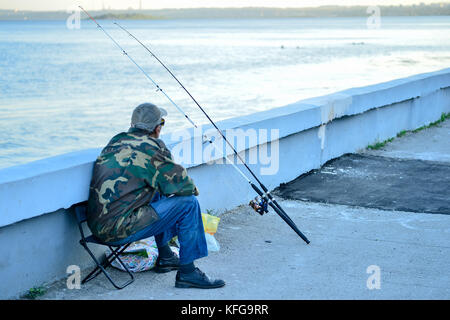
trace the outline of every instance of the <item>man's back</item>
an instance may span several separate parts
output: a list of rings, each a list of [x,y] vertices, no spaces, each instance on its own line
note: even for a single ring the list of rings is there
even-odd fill
[[[115,136],[102,151],[95,163],[90,188],[87,217],[89,226],[93,234],[105,242],[117,246],[154,236],[158,249],[158,257],[154,271],[163,273],[178,270],[175,282],[175,287],[186,288],[217,288],[226,285],[223,280],[211,279],[194,265],[194,260],[206,257],[208,253],[200,205],[196,197],[199,192],[183,167],[173,161],[171,153],[159,137],[165,122],[166,111],[150,103],[144,103],[135,108],[133,112],[129,131]],[[173,254],[168,242],[177,235],[180,246],[179,257]],[[166,197],[154,197],[156,192]]]
[[[172,157],[162,140],[149,137],[145,131],[137,129],[131,129],[113,137],[97,159],[94,165],[93,175],[90,187],[88,206],[88,224],[94,235],[106,242],[111,242],[126,238],[131,234],[142,229],[158,219],[156,212],[148,205],[156,191],[165,194],[192,195],[195,187],[192,181],[188,176],[185,169],[172,161]]]

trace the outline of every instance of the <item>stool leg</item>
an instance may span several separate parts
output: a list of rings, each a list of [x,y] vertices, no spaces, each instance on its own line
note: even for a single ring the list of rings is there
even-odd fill
[[[128,268],[123,262],[120,258],[119,255],[123,250],[121,250],[118,254],[116,250],[115,252],[111,247],[109,247],[112,252],[113,253],[115,257],[126,271],[129,275],[131,279],[118,289],[121,289],[125,287],[134,281],[134,277],[133,275]],[[127,247],[129,245],[128,243]]]
[[[99,275],[102,272],[98,266],[92,271],[82,280],[82,284],[83,284],[93,279]],[[114,254],[112,248],[110,247],[111,252],[102,264],[105,269],[116,259],[115,256],[112,260],[111,258]],[[129,244],[124,245],[126,246],[121,247],[120,251],[118,252],[119,254],[123,252],[131,243]]]
[[[86,242],[80,240],[80,244],[84,247],[96,264],[97,266],[91,273],[82,280],[83,284],[93,279],[98,276],[102,271],[115,288],[121,289],[132,283],[135,279],[129,270],[124,264],[118,255],[124,251],[130,244],[120,247],[115,250],[109,247],[112,252],[107,258],[105,262],[102,265],[88,247]],[[116,259],[118,259],[119,263],[123,266],[131,278],[128,282],[121,286],[116,285],[105,269]],[[114,255],[113,259],[109,259]]]

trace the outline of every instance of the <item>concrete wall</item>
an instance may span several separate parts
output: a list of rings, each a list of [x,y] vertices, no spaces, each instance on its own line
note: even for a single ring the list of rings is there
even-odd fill
[[[238,128],[247,131],[264,129],[270,132],[265,140],[260,134],[255,141],[249,139],[242,145],[235,145],[240,154],[248,159],[256,159],[265,146],[274,153],[278,147],[279,160],[277,174],[260,175],[269,166],[258,163],[250,165],[270,190],[282,183],[287,182],[308,171],[319,168],[325,162],[346,153],[357,151],[372,143],[393,137],[402,130],[411,130],[437,120],[443,112],[450,112],[450,68],[439,71],[360,88],[354,88],[333,94],[304,100],[282,107],[219,122],[218,126],[225,131]],[[86,200],[93,163],[101,149],[88,149],[0,170],[0,298],[16,297],[27,289],[65,277],[67,265],[76,264],[83,268],[92,264],[78,243],[79,235],[73,216],[67,209],[74,204]],[[200,147],[200,155],[210,144],[202,142],[202,135],[210,131],[211,126],[205,126],[200,130],[191,130],[168,135],[162,137],[173,152],[183,146],[192,151],[190,159],[185,153],[174,152],[174,156],[186,167],[200,190],[199,200],[203,209],[213,209],[218,213],[248,202],[255,194],[243,178],[232,166],[208,162],[219,159],[223,155],[213,154],[198,158],[194,151]],[[269,134],[274,129],[278,130],[278,134]],[[233,152],[222,147],[229,155]],[[241,166],[237,165],[249,176]]]

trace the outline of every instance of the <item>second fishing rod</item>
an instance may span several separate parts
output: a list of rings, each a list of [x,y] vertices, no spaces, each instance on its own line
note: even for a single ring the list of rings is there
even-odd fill
[[[152,56],[156,58],[189,95],[212,124],[217,130],[239,159],[256,180],[263,190],[262,191],[246,177],[244,173],[225,155],[225,157],[233,166],[247,181],[257,194],[261,197],[262,202],[260,203],[261,207],[258,211],[253,205],[251,206],[260,214],[267,212],[267,205],[273,208],[276,213],[308,244],[311,243],[301,231],[300,231],[292,220],[271,195],[268,190],[257,177],[230,143],[222,132],[188,91],[175,76],[146,46],[119,24],[115,23],[118,26],[125,31],[143,46]],[[144,74],[167,98],[185,117],[196,129],[197,126],[189,117],[159,86],[141,67],[103,28],[85,9],[79,6],[97,26],[100,29],[107,35],[122,52],[125,55],[141,70]],[[211,143],[217,148],[213,142],[209,141]]]
[[[185,87],[165,64],[143,43],[135,36],[125,28],[115,21],[114,24],[116,25],[124,31],[131,37],[135,40],[161,64],[165,69],[176,81],[181,87],[185,91],[206,117],[218,132],[234,153],[260,186],[262,188],[264,196],[271,200],[274,204],[280,210],[290,219],[286,212],[284,210],[273,197],[265,186],[256,175],[248,166],[247,164],[234,147],[226,138],[224,134],[220,129],[210,117],[203,108]],[[253,189],[261,196],[257,190],[252,186]]]

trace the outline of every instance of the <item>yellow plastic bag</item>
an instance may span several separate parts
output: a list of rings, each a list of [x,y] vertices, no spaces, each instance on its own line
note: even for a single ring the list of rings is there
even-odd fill
[[[213,216],[209,214],[202,213],[202,216],[203,224],[205,232],[209,233],[209,234],[213,235],[216,233],[220,219],[219,217]]]

